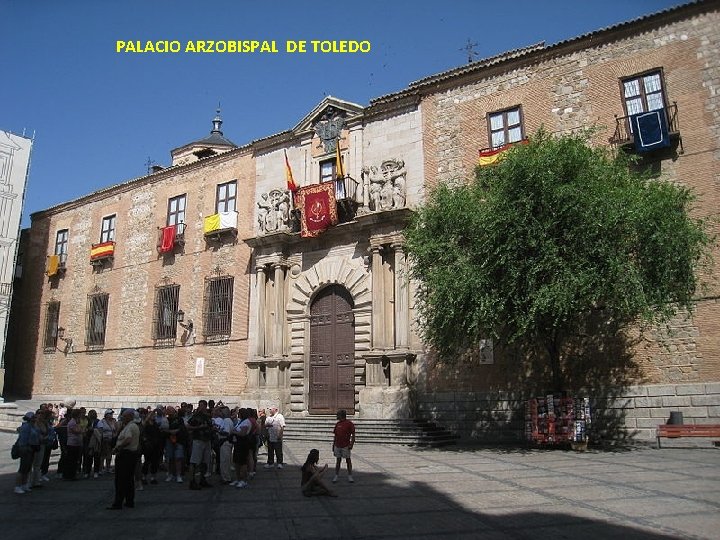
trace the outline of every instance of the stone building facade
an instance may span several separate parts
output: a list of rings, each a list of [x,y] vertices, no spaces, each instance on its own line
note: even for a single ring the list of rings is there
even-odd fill
[[[708,220],[711,234],[717,235],[720,203],[720,21],[717,2],[702,2],[670,10],[546,47],[542,43],[418,81],[403,92],[375,101],[380,103],[409,95],[420,96],[423,119],[424,162],[427,186],[472,177],[480,150],[495,146],[494,136],[506,143],[529,137],[541,128],[550,133],[566,133],[590,127],[596,128],[592,142],[634,154],[633,136],[628,123],[630,114],[657,109],[666,111],[671,147],[641,156],[641,166],[652,169],[655,175],[691,187],[697,196],[694,215]],[[681,313],[663,328],[645,328],[632,335],[626,376],[616,394],[604,407],[621,411],[629,433],[648,438],[669,411],[684,411],[687,422],[717,422],[720,414],[720,285],[716,268],[702,269],[703,286],[692,314]],[[428,365],[421,407],[425,413],[446,421],[465,434],[477,435],[489,431],[502,431],[521,422],[521,399],[531,392],[543,393],[542,378],[523,382],[523,375],[507,369],[509,352],[495,349],[495,362],[476,366]],[[583,365],[587,377],[578,376],[575,391],[593,394],[605,383],[591,366]],[[712,256],[716,262],[720,253],[716,244]],[[607,357],[596,360],[613,366]]]
[[[531,137],[540,128],[558,134],[594,126],[593,143],[632,152],[636,140],[629,126],[630,114],[662,110],[670,146],[642,157],[642,166],[696,190],[696,215],[710,220],[717,234],[720,170],[720,18],[717,1],[685,5],[552,45],[536,44],[416,81],[402,91],[375,99],[365,107],[328,96],[291,129],[237,148],[222,137],[217,120],[210,137],[174,150],[172,167],[33,215],[24,264],[31,284],[16,319],[39,336],[28,336],[16,386],[38,396],[59,397],[70,394],[106,402],[210,396],[248,405],[279,405],[288,416],[326,414],[342,407],[362,418],[432,417],[466,437],[517,438],[522,434],[522,400],[547,389],[543,373],[513,359],[513,351],[487,341],[479,364],[440,365],[419,341],[403,231],[427,190],[438,183],[462,181],[472,176],[480,153]],[[639,328],[604,351],[577,363],[570,391],[606,398],[597,402],[602,414],[630,437],[651,437],[653,428],[672,410],[684,411],[687,422],[717,422],[720,417],[720,288],[716,266],[703,274],[705,285],[693,314],[681,314],[665,328]],[[178,285],[185,335],[158,341],[158,292]],[[184,243],[177,253],[157,254],[158,229],[169,225],[170,201],[186,193]],[[203,336],[218,311],[208,310],[208,297],[219,297],[211,282],[233,277],[231,332]],[[220,213],[221,186],[236,180],[236,228],[208,235],[206,219]],[[107,294],[107,330],[103,347],[81,345],[92,324],[89,298]],[[113,259],[91,267],[88,258],[109,215],[118,216]],[[328,196],[336,222],[322,233],[311,230],[309,201],[321,192]],[[67,254],[62,275],[46,278],[46,257],[57,253],[58,231],[68,231]],[[65,330],[53,351],[47,347],[48,311],[60,307],[56,326]],[[194,320],[195,340],[188,335],[187,320]],[[288,171],[299,191],[290,190]]]
[[[2,394],[5,371],[6,338],[9,325],[9,315],[14,284],[16,276],[16,261],[20,231],[20,225],[30,160],[32,140],[25,137],[0,130],[0,395]]]
[[[254,193],[255,171],[251,152],[222,139],[217,117],[212,136],[172,152],[174,165],[166,169],[156,168],[151,174],[33,214],[23,261],[22,298],[14,315],[20,328],[29,329],[18,339],[11,393],[58,401],[69,395],[85,403],[154,403],[161,397],[181,400],[202,395],[240,396],[246,384],[242,363],[247,353],[250,249],[237,238],[249,235],[253,199],[243,194]],[[229,207],[230,226],[207,233],[204,226],[206,217],[216,214],[221,203]],[[170,224],[174,231],[164,239],[172,243],[162,248],[163,234]]]

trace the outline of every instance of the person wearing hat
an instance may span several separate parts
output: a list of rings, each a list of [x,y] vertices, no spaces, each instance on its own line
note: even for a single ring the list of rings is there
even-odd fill
[[[124,506],[128,508],[134,508],[135,485],[134,478],[140,442],[140,430],[135,418],[136,411],[132,409],[124,409],[121,415],[122,422],[115,449],[116,453],[115,476],[115,496],[112,505],[107,509],[118,510]]]
[[[15,484],[14,493],[19,494],[23,494],[31,491],[31,487],[28,482],[28,477],[32,467],[35,451],[39,450],[40,440],[39,433],[34,425],[35,421],[35,412],[29,411],[24,415],[22,424],[18,429],[18,438],[16,442],[18,449],[20,462]]]
[[[101,470],[99,474],[107,473],[111,473],[110,464],[111,466],[113,441],[117,433],[118,424],[114,417],[113,418],[114,412],[111,408],[105,410],[103,419],[98,422],[97,427],[101,434],[102,438],[100,456]],[[104,469],[101,467],[104,461]]]

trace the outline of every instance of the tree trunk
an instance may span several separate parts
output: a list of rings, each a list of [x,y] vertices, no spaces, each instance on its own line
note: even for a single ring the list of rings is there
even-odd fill
[[[552,378],[553,392],[558,393],[563,391],[564,379],[560,362],[560,353],[557,341],[557,335],[553,335],[550,341],[547,342],[546,347],[548,352]]]

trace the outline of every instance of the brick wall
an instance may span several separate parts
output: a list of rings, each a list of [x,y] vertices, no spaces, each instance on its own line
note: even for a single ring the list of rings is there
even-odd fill
[[[606,37],[557,48],[555,53],[537,54],[538,61],[522,59],[476,73],[458,76],[454,84],[443,82],[441,91],[426,94],[421,103],[426,186],[473,177],[479,149],[490,146],[486,114],[511,107],[522,106],[525,133],[530,136],[541,127],[553,133],[568,132],[584,127],[596,126],[593,143],[606,146],[615,129],[615,116],[624,116],[619,79],[658,68],[663,70],[668,100],[677,103],[682,141],[677,154],[667,156],[659,162],[662,177],[690,186],[697,196],[693,215],[708,219],[711,234],[720,233],[720,143],[720,14],[713,12],[657,25],[634,35],[618,31],[616,39]],[[716,265],[699,269],[703,284],[696,310],[691,315],[681,314],[662,327],[637,330],[628,372],[633,383],[711,383],[720,380],[720,313],[717,300],[720,289],[720,273]],[[498,350],[495,365],[450,368],[429,362],[426,388],[448,390],[507,391],[516,382],[505,373],[510,359]],[[716,261],[720,259],[720,248],[716,245],[712,255]],[[543,373],[533,371],[542,379]]]
[[[33,216],[24,277],[22,319],[28,327],[40,329],[39,335],[21,346],[17,360],[22,382],[17,393],[41,396],[138,396],[161,402],[164,396],[219,396],[240,394],[246,383],[245,362],[247,354],[249,266],[250,249],[241,239],[252,235],[251,221],[254,202],[255,174],[253,158],[246,152],[236,151],[198,163],[163,171],[142,179],[108,189]],[[152,338],[153,307],[156,287],[165,283],[180,284],[179,308],[195,323],[196,341],[180,346],[181,327],[174,347],[155,348]],[[204,279],[213,275],[218,267],[221,274],[234,276],[232,335],[225,343],[206,344],[202,336]],[[238,181],[238,241],[219,243],[205,241],[203,233],[203,218],[215,213],[216,185],[234,180]],[[187,193],[185,245],[172,256],[159,256],[156,249],[160,226],[165,226],[168,198]],[[87,295],[96,290],[109,294],[106,340],[103,349],[95,352],[84,345]],[[111,264],[98,271],[89,264],[90,245],[99,242],[102,217],[117,214],[115,258]],[[65,328],[65,338],[73,338],[73,348],[65,351],[65,342],[58,341],[58,351],[45,351],[42,344],[47,301],[61,301],[59,325]],[[68,268],[61,277],[51,280],[44,276],[46,256],[53,252],[56,230],[69,228]],[[204,375],[196,376],[195,367],[197,358],[204,358]]]

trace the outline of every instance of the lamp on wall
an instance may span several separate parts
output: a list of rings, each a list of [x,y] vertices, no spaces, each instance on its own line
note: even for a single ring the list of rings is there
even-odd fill
[[[185,231],[186,225],[183,221],[181,221],[176,224],[176,235],[179,236],[183,236]]]
[[[63,352],[68,353],[68,351],[73,352],[73,338],[69,337],[68,338],[64,337],[65,333],[65,328],[61,327],[57,327],[57,338],[61,340],[66,344]]]

